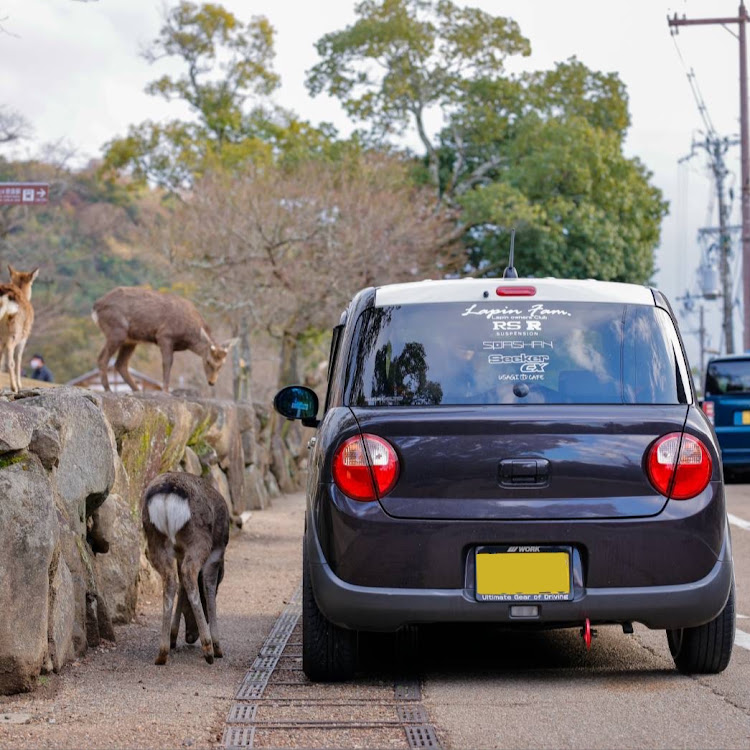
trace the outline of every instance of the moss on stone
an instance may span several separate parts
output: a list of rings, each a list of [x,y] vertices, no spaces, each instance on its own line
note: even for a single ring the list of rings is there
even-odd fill
[[[150,473],[156,474],[162,462],[162,455],[167,443],[167,436],[171,431],[171,426],[166,416],[157,409],[147,409],[142,422],[136,430],[123,436],[121,456],[125,470],[128,476],[128,501],[133,517],[137,518],[140,512],[140,496],[146,480]],[[156,470],[150,471],[154,464]]]
[[[189,436],[186,444],[192,448],[198,453],[196,446],[205,442],[205,437],[212,423],[212,416],[209,410],[204,419],[200,420]]]
[[[198,457],[204,456],[211,452],[212,448],[205,440],[201,440],[191,445],[189,444]]]
[[[21,462],[24,460],[24,456],[17,454],[4,454],[0,456],[0,470],[4,469]]]

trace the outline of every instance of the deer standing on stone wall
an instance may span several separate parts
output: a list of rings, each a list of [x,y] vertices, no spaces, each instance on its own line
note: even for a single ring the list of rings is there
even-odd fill
[[[232,346],[237,342],[235,338],[218,345],[212,338],[210,330],[193,304],[179,296],[136,287],[117,287],[94,302],[92,317],[106,337],[106,342],[97,360],[104,390],[110,391],[107,370],[110,358],[117,352],[115,367],[134,392],[139,390],[128,369],[128,363],[138,343],[146,342],[155,343],[161,351],[163,368],[163,390],[168,391],[174,351],[190,350],[202,358],[208,383],[213,386]]]
[[[229,537],[229,513],[224,499],[208,480],[187,473],[173,472],[160,475],[148,485],[144,493],[142,512],[142,522],[146,537],[149,560],[160,575],[163,583],[163,615],[159,651],[155,661],[157,665],[166,664],[170,648],[175,648],[183,609],[190,608],[196,623],[205,659],[210,664],[222,656],[216,611],[216,596],[224,571],[224,556]],[[176,610],[173,605],[179,582],[179,593]],[[186,631],[190,625],[186,615]]]
[[[38,269],[28,272],[18,271],[9,265],[10,284],[0,284],[0,369],[6,369],[9,374],[11,391],[19,392],[21,383],[21,368],[24,350],[32,329],[34,320],[34,311],[31,302],[31,291],[32,285],[38,274]]]

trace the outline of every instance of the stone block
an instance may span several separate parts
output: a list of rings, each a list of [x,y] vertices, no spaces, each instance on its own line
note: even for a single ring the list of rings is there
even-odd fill
[[[30,690],[34,685],[48,654],[49,575],[59,537],[57,515],[52,497],[53,489],[46,471],[35,456],[27,454],[20,460],[0,468],[0,614],[0,694]]]

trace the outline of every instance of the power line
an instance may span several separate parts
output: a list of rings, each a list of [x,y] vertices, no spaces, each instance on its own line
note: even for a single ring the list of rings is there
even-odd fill
[[[698,110],[700,114],[706,129],[706,134],[710,137],[716,137],[716,131],[712,121],[700,89],[694,69],[688,67],[677,40],[677,35],[676,31],[671,31],[671,37],[689,83]]]

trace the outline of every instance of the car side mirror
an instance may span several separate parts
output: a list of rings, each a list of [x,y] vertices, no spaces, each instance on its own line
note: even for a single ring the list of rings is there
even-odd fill
[[[304,426],[316,427],[320,424],[317,415],[319,403],[316,393],[310,388],[303,386],[289,386],[280,390],[276,395],[273,402],[275,410],[282,416],[290,420],[300,420]]]

